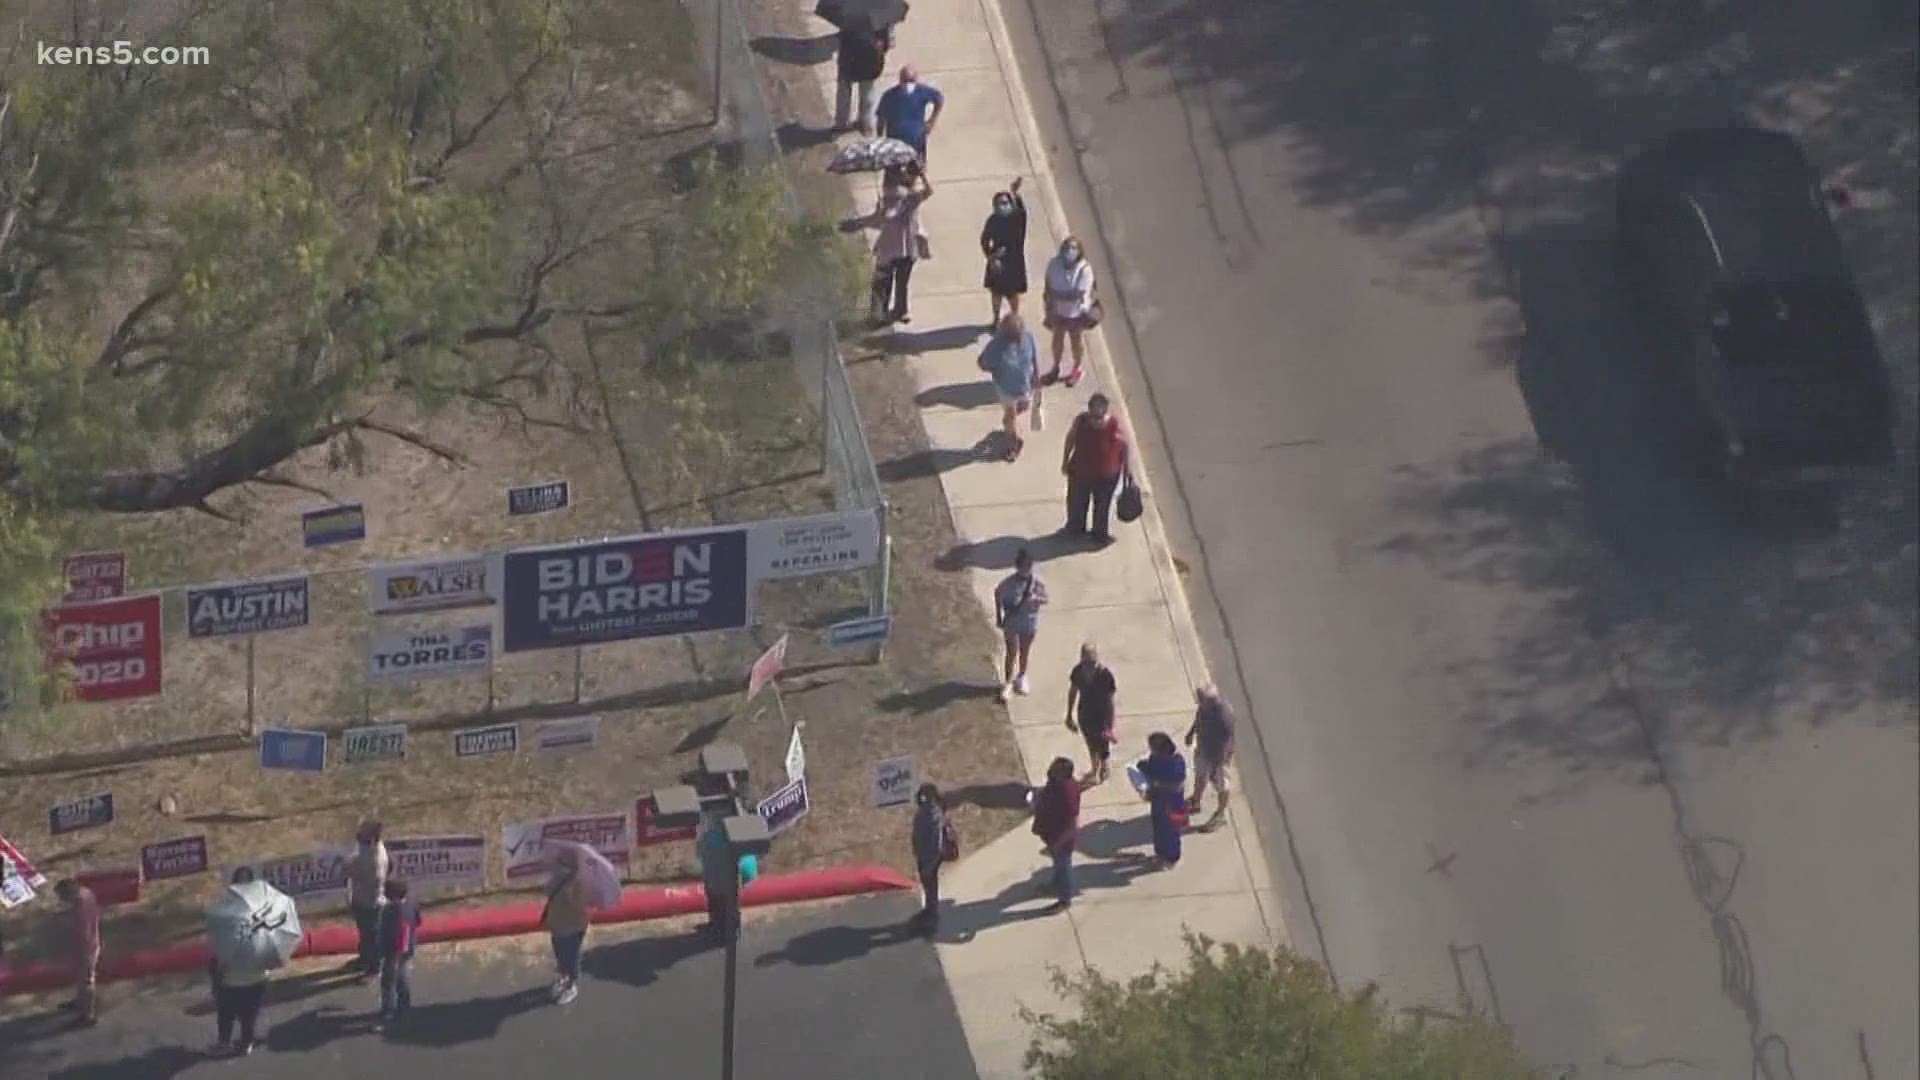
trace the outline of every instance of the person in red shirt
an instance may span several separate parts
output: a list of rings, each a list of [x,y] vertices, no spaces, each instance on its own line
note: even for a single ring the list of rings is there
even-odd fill
[[[1130,443],[1117,417],[1112,414],[1107,396],[1095,392],[1089,399],[1086,410],[1075,418],[1064,439],[1062,471],[1067,479],[1067,522],[1062,532],[1071,537],[1091,536],[1098,543],[1104,545],[1112,542],[1109,524],[1111,507],[1122,477],[1131,469]]]
[[[1052,861],[1053,873],[1052,881],[1057,899],[1050,911],[1063,911],[1070,907],[1074,894],[1071,863],[1077,838],[1081,796],[1072,760],[1057,756],[1049,765],[1046,784],[1035,796],[1032,832],[1041,839]]]
[[[100,904],[92,890],[72,879],[64,879],[56,885],[56,894],[71,912],[75,963],[75,997],[65,1006],[76,1011],[75,1026],[91,1026],[97,1022],[97,971],[101,953]]]

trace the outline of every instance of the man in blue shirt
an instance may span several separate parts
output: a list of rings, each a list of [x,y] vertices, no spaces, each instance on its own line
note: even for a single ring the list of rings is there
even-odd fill
[[[937,88],[920,82],[915,66],[907,65],[900,70],[898,83],[882,95],[876,108],[879,135],[902,141],[913,147],[924,162],[927,155],[927,141],[944,107],[944,97]]]

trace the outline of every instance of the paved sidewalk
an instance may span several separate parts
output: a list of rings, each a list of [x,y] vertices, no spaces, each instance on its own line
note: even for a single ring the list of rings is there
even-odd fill
[[[1127,415],[1105,348],[1092,334],[1088,375],[1075,390],[1049,389],[1046,426],[1015,465],[975,452],[999,423],[999,409],[975,361],[990,317],[976,241],[993,193],[1022,175],[1029,208],[1030,324],[1037,330],[1044,269],[1066,227],[996,0],[915,0],[889,60],[891,70],[909,62],[946,95],[946,110],[930,143],[930,172],[936,193],[923,212],[935,257],[915,268],[911,324],[895,337],[920,389],[918,403],[961,541],[960,551],[984,610],[1019,546],[1030,546],[1050,596],[1032,656],[1033,695],[1013,698],[1009,711],[1030,782],[1040,783],[1047,761],[1064,754],[1085,768],[1085,746],[1064,727],[1066,676],[1083,641],[1095,640],[1120,682],[1117,763],[1143,756],[1147,734],[1162,729],[1178,738],[1192,718],[1192,687],[1211,682],[1153,499],[1141,523],[1117,526],[1118,542],[1103,552],[1071,547],[1051,537],[1066,517],[1059,440],[1091,391],[1104,390]],[[1230,942],[1253,944],[1286,940],[1273,877],[1243,799],[1238,796],[1228,826],[1188,837],[1182,863],[1169,873],[1141,873],[1134,855],[1151,849],[1145,809],[1116,767],[1112,781],[1084,795],[1078,876],[1083,895],[1067,916],[1035,917],[1045,905],[1046,858],[1024,828],[965,858],[947,874],[940,956],[982,1078],[1018,1077],[1031,1029],[1018,1018],[1019,1006],[1055,1007],[1048,968],[1074,970],[1087,963],[1119,978],[1183,957],[1182,927]],[[814,67],[832,101],[833,64]],[[856,195],[869,205],[874,191],[867,180]]]

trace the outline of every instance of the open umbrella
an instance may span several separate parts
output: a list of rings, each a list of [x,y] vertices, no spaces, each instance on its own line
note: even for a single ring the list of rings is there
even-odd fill
[[[900,140],[882,137],[855,141],[842,148],[827,166],[829,172],[840,174],[883,171],[887,168],[919,163],[919,154],[913,147]]]
[[[910,5],[903,0],[820,0],[815,9],[816,15],[843,30],[856,31],[862,30],[877,31],[905,21]]]
[[[542,854],[551,867],[557,867],[562,850],[575,853],[575,865],[587,888],[588,906],[595,910],[613,907],[619,902],[622,890],[619,873],[607,858],[594,848],[572,841],[544,840]]]
[[[263,972],[285,965],[303,938],[298,914],[292,899],[265,881],[254,880],[227,886],[210,906],[206,915],[209,945],[225,970]]]

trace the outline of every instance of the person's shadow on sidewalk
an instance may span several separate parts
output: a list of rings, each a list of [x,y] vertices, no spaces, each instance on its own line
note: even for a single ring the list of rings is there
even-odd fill
[[[1024,880],[1010,884],[993,897],[942,907],[936,940],[948,944],[964,944],[973,940],[981,931],[1017,922],[1056,916],[1051,867],[1040,867]],[[1149,859],[1121,858],[1088,863],[1077,860],[1074,867],[1074,885],[1077,893],[1123,887],[1151,868]],[[1015,907],[1030,902],[1032,907]]]
[[[988,570],[1010,570],[1014,565],[1017,554],[1025,549],[1038,564],[1094,550],[1085,542],[1058,532],[1032,538],[1008,534],[981,540],[958,543],[935,558],[935,568],[944,572],[952,572],[969,569]]]
[[[210,1060],[206,1053],[177,1045],[155,1046],[136,1057],[68,1067],[46,1074],[50,1080],[123,1080],[132,1076],[146,1080],[168,1080]]]
[[[639,987],[648,986],[658,981],[660,975],[681,961],[716,948],[706,935],[681,933],[656,937],[642,937],[591,949],[582,957],[582,971],[595,979]]]
[[[832,964],[861,957],[873,951],[914,940],[917,935],[903,921],[877,926],[827,926],[795,937],[783,947],[757,956],[754,961],[754,967],[762,968],[788,963],[800,966],[816,966]]]

